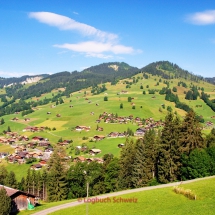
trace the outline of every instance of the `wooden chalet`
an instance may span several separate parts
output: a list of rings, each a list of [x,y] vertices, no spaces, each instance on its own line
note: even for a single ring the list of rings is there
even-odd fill
[[[89,152],[89,154],[94,155],[101,153],[101,150],[99,149],[91,149]]]
[[[84,126],[76,126],[75,129],[77,131],[82,131],[82,130],[86,131],[90,131],[90,127]]]
[[[77,156],[79,157],[76,157],[72,160],[75,162],[85,162],[86,160],[86,158],[82,156]]]
[[[35,205],[36,203],[35,198],[36,200],[36,196],[32,194],[28,193],[15,189],[2,185],[0,185],[0,189],[4,189],[3,188],[6,190],[7,194],[11,199],[11,212],[13,213],[17,213],[22,210],[26,210],[27,208],[28,202],[27,198],[29,199],[32,205]]]
[[[104,139],[105,137],[106,136],[99,135],[95,135],[94,137],[95,141],[99,141]]]
[[[42,166],[41,164],[35,164],[31,166],[30,169],[33,170],[39,170],[43,167]]]

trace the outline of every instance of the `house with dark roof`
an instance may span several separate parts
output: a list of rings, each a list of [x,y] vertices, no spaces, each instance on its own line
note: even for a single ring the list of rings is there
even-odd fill
[[[35,205],[36,202],[35,201],[36,196],[32,194],[28,193],[15,189],[2,185],[0,185],[0,189],[4,189],[3,188],[6,190],[7,194],[11,199],[11,211],[12,213],[16,213],[22,210],[26,210],[28,205],[28,200],[30,200],[31,204],[34,205]]]

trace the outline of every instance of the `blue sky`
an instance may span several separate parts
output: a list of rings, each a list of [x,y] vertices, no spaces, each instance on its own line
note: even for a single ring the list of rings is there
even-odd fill
[[[100,64],[106,62],[125,62],[132,66],[140,68],[148,64],[156,61],[165,60],[175,63],[181,67],[195,74],[207,77],[215,77],[215,1],[210,1],[192,0],[188,1],[182,0],[178,1],[166,0],[111,0],[107,1],[101,0],[10,0],[0,0],[0,76],[5,77],[42,74],[46,73],[50,74],[65,71],[72,71],[76,70],[80,71],[88,67]]]

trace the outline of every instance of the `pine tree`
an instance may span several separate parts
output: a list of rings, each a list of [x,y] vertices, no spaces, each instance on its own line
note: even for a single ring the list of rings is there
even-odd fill
[[[131,188],[133,183],[132,180],[132,170],[134,162],[135,155],[136,151],[135,152],[136,146],[135,148],[136,143],[134,143],[133,139],[129,140],[130,139],[127,139],[125,145],[122,149],[119,162],[120,169],[119,172],[119,187],[122,189]]]
[[[48,175],[46,170],[44,170],[41,177],[42,189],[42,195],[41,199],[46,200],[47,200],[47,189],[48,179]]]
[[[24,190],[28,193],[31,193],[32,189],[32,181],[31,172],[30,171],[32,170],[28,169],[26,178],[25,182],[25,186],[26,190]]]
[[[50,167],[48,177],[48,199],[50,202],[55,201],[59,201],[63,200],[67,198],[67,193],[68,193],[66,177],[65,168],[63,164],[64,156],[65,158],[64,153],[61,148],[57,148],[53,153],[49,161],[49,165]]]
[[[17,187],[17,182],[15,174],[13,171],[10,171],[10,172],[7,176],[4,181],[4,184],[9,187],[14,188],[16,189]]]
[[[178,179],[179,178],[180,162],[180,156],[178,155],[179,143],[179,139],[178,134],[180,130],[180,122],[178,118],[177,117],[174,121],[174,115],[170,112],[169,112],[165,119],[164,125],[160,139],[157,168],[158,168],[158,181],[162,183],[166,183],[174,181]]]
[[[1,189],[0,187],[0,215],[9,215],[11,210],[11,199],[7,194],[6,190],[5,190],[3,186]]]
[[[0,122],[0,123],[2,126],[5,122],[3,118],[2,118]]]
[[[185,154],[189,155],[191,151],[197,148],[204,148],[205,146],[204,140],[201,132],[202,128],[196,116],[195,112],[191,109],[186,115],[181,127],[180,134],[180,149],[181,153],[185,153]]]
[[[0,168],[0,184],[3,184],[4,186],[4,181],[8,174],[8,172],[6,168],[4,167],[6,166],[1,165]]]
[[[144,155],[145,147],[143,140],[139,139],[136,143],[135,155],[133,163],[131,170],[131,175],[132,187],[138,188],[136,187],[142,187],[144,183],[143,180],[144,174],[145,176],[144,167],[145,159],[146,159]]]
[[[158,152],[157,145],[156,134],[154,130],[152,129],[145,133],[144,138],[143,140],[145,145],[145,149],[143,155],[145,157],[143,165],[144,172],[143,183],[144,185],[148,185],[148,183],[153,180],[154,180],[157,173],[157,165],[156,167],[157,157]]]

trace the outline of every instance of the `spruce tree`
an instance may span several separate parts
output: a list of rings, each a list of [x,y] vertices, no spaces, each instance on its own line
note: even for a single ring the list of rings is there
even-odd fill
[[[135,148],[136,143],[134,143],[133,139],[129,140],[130,139],[127,139],[125,145],[122,149],[119,162],[120,169],[119,172],[119,187],[122,189],[131,188],[133,187],[132,176],[132,172],[136,150],[136,146]]]
[[[63,164],[64,160],[64,157],[62,153],[62,149],[58,149],[58,147],[53,153],[49,161],[49,165],[50,167],[48,175],[48,200],[51,202],[55,201],[59,201],[63,200],[67,198],[67,193],[68,193],[66,177],[65,168]]]
[[[11,199],[7,194],[6,190],[5,190],[3,186],[1,189],[0,187],[0,215],[9,215],[11,210]]]
[[[143,141],[144,141],[145,149],[143,155],[143,157],[145,157],[143,165],[144,172],[143,183],[144,185],[148,185],[149,182],[155,179],[155,177],[157,173],[157,166],[156,166],[158,150],[157,145],[156,135],[155,130],[151,129],[149,131],[145,133]]]
[[[4,185],[4,181],[8,174],[8,172],[6,168],[4,167],[6,166],[1,165],[0,168],[0,184]]]
[[[138,188],[136,187],[142,187],[144,183],[143,180],[145,174],[144,169],[145,159],[146,159],[144,155],[145,147],[145,146],[142,139],[138,139],[136,143],[135,156],[133,160],[133,164],[131,170],[131,175],[132,187]]]
[[[177,180],[180,176],[179,177],[180,171],[179,173],[180,167],[180,155],[178,154],[179,144],[179,136],[178,134],[180,130],[180,122],[177,117],[174,121],[174,115],[170,112],[169,112],[165,119],[164,125],[160,139],[157,168],[158,168],[158,181],[162,183],[166,183],[171,182]]]
[[[13,171],[10,171],[10,172],[7,176],[4,181],[4,184],[9,187],[14,188],[16,189],[17,187],[17,182],[15,174]]]
[[[186,115],[181,127],[180,134],[180,149],[181,153],[186,153],[184,154],[188,155],[192,152],[191,151],[197,148],[204,148],[205,146],[204,140],[201,132],[202,128],[196,116],[195,112],[191,109]]]

